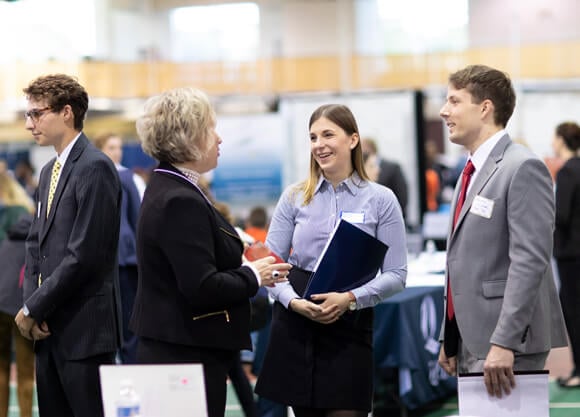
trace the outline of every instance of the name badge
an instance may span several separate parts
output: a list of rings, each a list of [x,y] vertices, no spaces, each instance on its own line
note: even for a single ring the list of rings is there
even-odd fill
[[[363,224],[364,222],[364,212],[350,212],[344,211],[342,212],[341,213],[341,219],[342,219],[352,224]]]
[[[494,205],[494,201],[490,199],[485,198],[481,196],[477,195],[473,201],[470,209],[470,213],[489,219],[492,215]]]

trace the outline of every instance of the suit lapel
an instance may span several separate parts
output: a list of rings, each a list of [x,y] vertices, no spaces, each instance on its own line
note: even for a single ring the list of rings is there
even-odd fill
[[[52,203],[50,212],[47,219],[46,214],[46,203],[48,195],[48,186],[44,187],[42,198],[45,206],[44,213],[41,214],[44,226],[41,231],[40,242],[42,242],[46,236],[51,226],[58,208],[59,202],[68,182],[70,176],[78,159],[88,144],[88,138],[83,134],[81,134],[72,149],[62,169],[55,192]],[[50,184],[50,175],[51,175],[53,163],[48,171],[49,180],[47,184]]]
[[[504,153],[507,147],[512,142],[506,133],[499,141],[492,150],[474,181],[471,185],[469,191],[466,196],[465,200],[454,229],[452,231],[452,219],[450,223],[450,230],[451,240],[455,236],[464,218],[470,209],[475,196],[479,195],[481,191],[494,174],[498,168],[498,164],[503,158]],[[454,213],[458,197],[458,194],[461,187],[461,178],[453,195],[453,204],[451,208],[451,213]]]

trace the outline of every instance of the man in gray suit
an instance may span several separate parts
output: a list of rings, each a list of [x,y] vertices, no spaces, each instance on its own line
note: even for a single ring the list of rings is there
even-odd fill
[[[551,270],[552,239],[554,223],[554,201],[550,174],[545,164],[527,148],[512,141],[504,129],[514,110],[516,98],[511,81],[505,73],[485,66],[477,65],[467,67],[450,75],[446,102],[439,113],[448,127],[450,141],[465,147],[469,154],[467,165],[475,168],[469,180],[469,173],[465,173],[458,182],[452,204],[447,249],[445,316],[440,339],[443,343],[438,362],[449,375],[466,372],[483,372],[486,388],[490,395],[500,397],[508,394],[515,385],[514,370],[542,370],[550,349],[567,345],[566,332]],[[461,192],[463,183],[469,184],[465,193]],[[465,195],[465,202],[460,206],[461,193]]]
[[[15,320],[23,336],[35,341],[36,373],[39,413],[41,417],[103,417],[103,412],[98,369],[100,364],[112,364],[119,343],[118,320],[115,292],[117,276],[117,250],[119,231],[121,196],[119,177],[112,161],[93,146],[82,132],[84,120],[88,107],[88,96],[84,88],[74,79],[66,75],[56,74],[37,78],[24,89],[28,102],[25,115],[26,127],[40,146],[53,146],[57,155],[43,167],[35,199],[37,209],[26,243],[26,263],[24,285],[24,306],[18,313]]]

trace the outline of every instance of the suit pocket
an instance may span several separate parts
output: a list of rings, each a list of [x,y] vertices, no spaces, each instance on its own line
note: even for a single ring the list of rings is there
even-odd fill
[[[503,297],[505,290],[507,280],[495,280],[493,281],[484,281],[482,284],[483,296],[486,298],[492,298]]]

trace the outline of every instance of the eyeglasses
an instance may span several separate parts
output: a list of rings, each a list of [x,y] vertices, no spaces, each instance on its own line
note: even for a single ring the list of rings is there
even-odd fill
[[[41,109],[32,109],[24,113],[24,119],[26,120],[30,117],[34,123],[37,123],[47,110],[49,110],[52,108],[49,106],[46,107]]]

